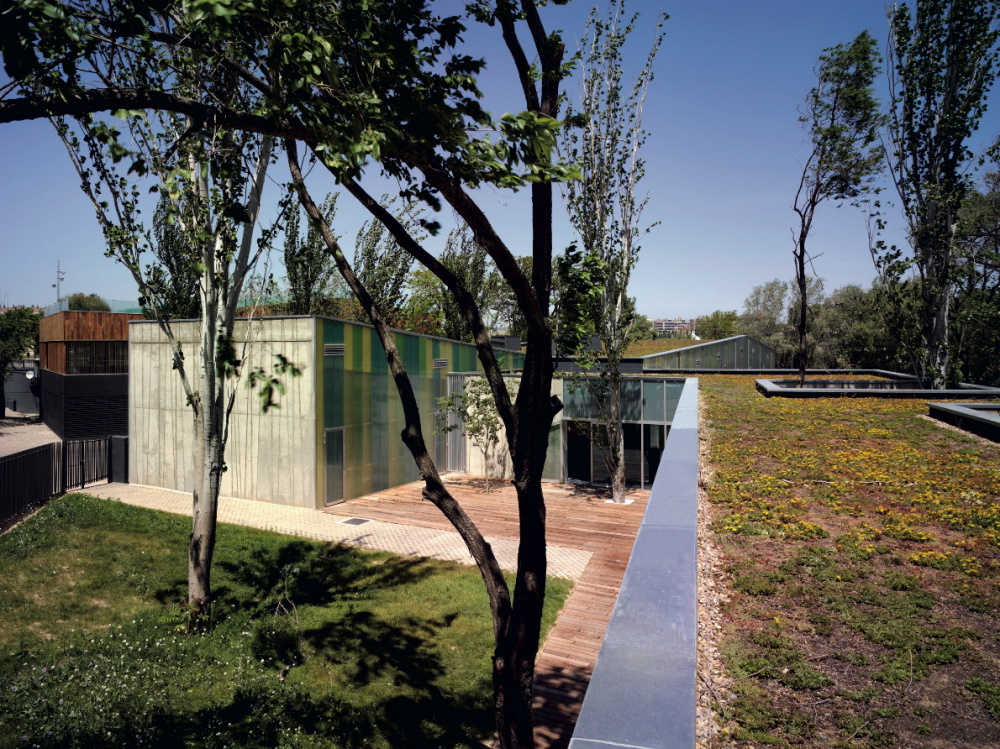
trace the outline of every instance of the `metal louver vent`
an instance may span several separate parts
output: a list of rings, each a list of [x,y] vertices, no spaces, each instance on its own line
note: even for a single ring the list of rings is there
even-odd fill
[[[324,356],[341,356],[345,355],[346,348],[345,344],[324,344]]]
[[[433,362],[433,368],[438,369],[447,368],[449,363],[447,359],[435,359]]]

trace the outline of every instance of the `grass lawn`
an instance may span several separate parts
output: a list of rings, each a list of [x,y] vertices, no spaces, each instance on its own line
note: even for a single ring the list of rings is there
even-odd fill
[[[711,342],[702,340],[670,339],[660,338],[662,339],[654,339],[635,341],[631,342],[626,351],[625,356],[632,357],[639,357],[679,349]]]
[[[492,732],[491,625],[481,578],[476,568],[311,542],[238,526],[220,525],[214,569],[214,629],[206,635],[185,635],[186,550],[191,520],[76,494],[59,499],[0,539],[0,747],[188,746],[209,747],[254,746],[450,746],[470,744]],[[570,589],[569,582],[550,578],[543,626],[547,632]]]
[[[710,376],[701,379],[711,475],[707,487],[715,541],[725,557],[730,600],[723,607],[726,637],[720,649],[734,696],[718,709],[728,745],[891,746],[997,746],[1000,741],[1000,658],[997,617],[1000,612],[1000,446],[970,437],[921,417],[928,411],[924,400],[764,398],[755,391],[752,377]]]

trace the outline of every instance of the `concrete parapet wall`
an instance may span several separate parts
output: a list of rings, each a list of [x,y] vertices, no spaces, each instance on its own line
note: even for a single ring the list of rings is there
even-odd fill
[[[643,519],[571,741],[570,748],[627,747],[634,749],[692,749],[696,740],[697,567],[698,457],[698,379],[688,378],[685,383]]]

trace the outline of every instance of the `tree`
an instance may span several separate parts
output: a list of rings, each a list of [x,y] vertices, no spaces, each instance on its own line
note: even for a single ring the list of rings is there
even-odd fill
[[[754,287],[744,301],[743,312],[740,317],[737,329],[738,333],[750,336],[773,347],[772,340],[784,334],[789,284],[776,278],[771,281]]]
[[[134,112],[117,112],[126,119],[131,149],[123,145],[117,125],[86,116],[78,117],[75,129],[62,120],[56,125],[105,234],[109,255],[129,269],[146,307],[167,338],[193,419],[195,440],[192,532],[189,547],[188,599],[190,627],[200,629],[210,622],[212,597],[211,570],[215,544],[218,501],[231,413],[241,360],[234,343],[235,316],[244,283],[271,237],[268,231],[254,248],[254,234],[274,138],[209,126],[190,117],[167,113],[151,117]],[[89,61],[107,79],[138,80],[163,91],[169,88],[186,96],[233,103],[251,91],[230,70],[214,67],[187,46],[173,46],[152,61],[144,49],[109,48],[93,51]],[[152,174],[161,199],[161,236],[157,248],[166,253],[178,252],[177,264],[197,267],[200,335],[196,372],[191,369],[171,324],[172,300],[157,277],[143,271],[142,256],[153,248],[151,233],[142,223],[137,185],[115,166],[124,159],[132,162],[128,173]],[[158,18],[160,33],[186,37],[192,43],[212,44],[202,30],[171,14]],[[178,228],[162,235],[163,221]]]
[[[956,366],[961,372],[965,381],[991,385],[1000,384],[1000,175],[994,172],[984,175],[983,191],[972,190],[962,205],[957,238],[953,312]]]
[[[131,108],[177,112],[215,130],[228,128],[284,138],[289,169],[298,197],[379,336],[401,398],[406,425],[402,435],[425,481],[424,496],[441,509],[464,539],[484,578],[494,626],[493,681],[499,742],[502,747],[533,746],[531,693],[545,590],[545,502],[540,486],[550,425],[562,404],[551,396],[552,365],[549,311],[552,259],[552,182],[572,176],[575,170],[553,158],[564,50],[559,33],[548,34],[533,1],[474,6],[476,20],[498,27],[512,59],[526,110],[491,122],[480,105],[474,78],[482,62],[450,51],[463,28],[460,18],[439,18],[416,2],[399,9],[387,0],[326,6],[293,2],[260,8],[250,1],[237,7],[212,1],[168,6],[193,24],[192,33],[176,35],[152,28],[145,5],[114,16],[98,12],[89,4],[64,3],[56,14],[25,0],[10,15],[0,42],[9,74],[31,84],[31,93],[0,102],[0,122]],[[468,323],[505,430],[513,466],[521,538],[513,595],[488,544],[441,480],[427,450],[412,389],[387,322],[354,272],[304,182],[298,148],[302,144],[364,207],[385,224],[396,240],[449,287]],[[432,205],[445,200],[465,221],[515,295],[526,319],[528,348],[517,400],[511,400],[478,307],[455,275],[416,242],[360,184],[361,166],[374,158],[406,191]],[[196,50],[207,71],[231,72],[257,92],[243,100],[220,100],[194,95],[143,76],[78,77],[76,61],[91,48],[138,49],[148,58],[167,49]],[[530,278],[467,188],[485,183],[531,191],[532,267]],[[526,29],[530,47],[521,44]]]
[[[504,283],[498,272],[494,271],[492,275],[498,288],[495,326],[498,331],[510,336],[516,336],[522,340],[527,338],[527,324],[523,313],[512,289]],[[529,254],[515,257],[522,274],[526,277],[532,277],[532,258]],[[553,289],[554,297],[557,291]]]
[[[652,321],[646,316],[635,312],[634,317],[633,325],[628,338],[628,343],[635,341],[648,340],[652,340],[656,338],[656,334],[654,330]]]
[[[285,228],[284,261],[288,291],[287,309],[290,315],[315,315],[320,310],[328,283],[335,277],[339,279],[336,270],[316,227],[310,223],[304,236],[300,233],[300,220],[301,210],[297,203],[288,208],[288,220]],[[322,204],[321,211],[329,224],[335,223],[338,193],[330,193]]]
[[[502,424],[496,410],[489,384],[484,378],[474,377],[463,382],[463,390],[438,399],[438,403],[445,415],[455,415],[461,422],[464,434],[471,437],[483,456],[485,471],[485,483],[486,493],[490,491],[489,477],[495,458],[496,449],[500,442]],[[441,426],[438,431],[444,433],[457,430],[458,424]]]
[[[817,207],[828,199],[838,203],[846,200],[857,201],[870,186],[879,170],[882,155],[876,147],[878,129],[881,123],[879,108],[873,92],[873,83],[878,71],[879,56],[874,38],[865,30],[847,46],[841,45],[825,50],[816,69],[817,84],[810,92],[800,119],[809,133],[812,149],[802,171],[792,207],[799,219],[797,234],[793,232],[798,311],[796,325],[799,341],[797,361],[800,383],[804,382],[807,363],[807,323],[808,299],[806,263],[813,260],[806,247]]]
[[[731,337],[737,334],[737,323],[739,316],[735,310],[729,311],[717,310],[709,315],[697,319],[695,328],[699,337],[704,340],[717,340]]]
[[[813,305],[813,318],[810,323],[810,332],[815,342],[811,358],[815,366],[823,368],[897,369],[900,363],[898,346],[889,334],[884,320],[885,310],[880,308],[877,290],[866,290],[857,285],[849,284],[835,290],[823,300]]]
[[[969,165],[972,157],[968,142],[982,118],[987,94],[996,78],[1000,6],[995,0],[916,0],[913,13],[905,3],[890,9],[888,145],[886,150],[890,173],[906,219],[913,256],[905,257],[899,248],[879,246],[876,257],[886,283],[899,285],[907,269],[916,269],[916,338],[920,348],[914,355],[920,377],[936,388],[944,388],[957,378],[950,334],[952,293],[954,282],[960,210],[970,191]]]
[[[87,311],[110,312],[111,308],[107,301],[102,297],[96,293],[86,294],[83,292],[76,292],[68,296],[68,309],[74,311]]]
[[[0,402],[6,408],[5,385],[6,381],[13,371],[14,362],[20,360],[33,349],[37,347],[40,315],[25,307],[16,307],[0,314]]]
[[[789,303],[788,316],[785,327],[786,332],[791,334],[785,340],[783,345],[776,349],[776,359],[784,368],[798,368],[799,361],[802,357],[802,339],[799,333],[799,328],[803,306],[803,297],[796,280],[789,283]],[[809,276],[806,280],[806,298],[811,301],[805,307],[807,315],[806,322],[805,357],[807,361],[812,361],[818,340],[809,331],[816,317],[817,311],[825,301],[825,285],[823,279],[815,276]],[[799,375],[801,383],[802,373],[800,369]]]
[[[146,266],[146,282],[159,300],[160,314],[167,319],[197,319],[200,314],[198,265],[200,256],[199,248],[191,242],[173,215],[170,199],[161,195],[153,216],[153,241],[150,248],[156,261]],[[145,299],[141,297],[140,302],[147,318],[154,318],[154,314]]]
[[[398,326],[402,323],[407,301],[404,289],[414,260],[388,232],[384,224],[374,218],[363,224],[357,235],[354,254],[354,267],[360,281],[370,292],[374,302],[390,320],[390,324]],[[409,233],[419,238],[418,216],[413,215],[415,207],[409,203],[395,214],[396,218]],[[388,195],[383,195],[381,202],[388,208],[393,202]]]
[[[492,331],[503,313],[505,302],[503,281],[494,267],[485,249],[474,240],[467,226],[450,231],[439,260],[455,277],[469,293],[484,319],[484,323]],[[418,268],[409,279],[410,296],[409,315],[416,323],[422,318],[428,319],[436,335],[455,340],[470,341],[472,337],[471,331],[453,294],[433,272]],[[524,268],[524,262],[519,259],[519,267]],[[518,318],[508,309],[506,314]]]
[[[484,247],[475,241],[467,226],[450,232],[440,258],[443,265],[447,267],[467,290],[482,315],[487,316],[498,308],[499,281]],[[439,281],[437,285],[439,307],[442,319],[442,329],[444,337],[456,340],[470,340],[472,333],[462,315],[458,302],[445,286]]]
[[[570,220],[581,242],[583,254],[593,271],[562,278],[565,283],[582,283],[584,278],[595,284],[593,322],[603,348],[603,362],[582,360],[582,331],[573,336],[575,346],[569,350],[586,369],[597,370],[596,375],[578,378],[602,409],[609,447],[603,453],[611,480],[612,501],[625,502],[625,452],[622,414],[620,366],[635,322],[634,301],[628,295],[629,278],[638,258],[641,216],[648,198],[637,196],[638,184],[645,174],[645,163],[639,152],[648,135],[642,125],[643,107],[653,74],[652,65],[663,38],[660,31],[666,14],[657,16],[652,45],[645,62],[630,86],[624,85],[624,46],[636,23],[638,13],[625,20],[625,0],[610,3],[606,19],[598,19],[596,9],[591,12],[579,59],[581,83],[579,126],[566,128],[562,144],[569,159],[580,164],[582,179],[566,182],[565,193]]]
[[[793,365],[797,342],[793,340],[795,333],[794,322],[788,323],[795,313],[795,309],[790,306],[790,291],[792,284],[776,279],[754,287],[744,302],[743,311],[735,325],[734,334],[748,335],[774,350],[775,354],[774,367],[779,368],[789,368]]]

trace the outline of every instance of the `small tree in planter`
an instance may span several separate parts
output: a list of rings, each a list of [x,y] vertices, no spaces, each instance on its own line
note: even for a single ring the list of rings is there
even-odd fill
[[[462,391],[438,399],[444,421],[451,421],[446,417],[450,414],[456,415],[464,428],[464,433],[472,437],[483,456],[485,468],[486,492],[490,491],[489,481],[492,462],[496,456],[496,449],[500,442],[502,425],[488,381],[481,376],[465,381]],[[459,429],[459,424],[446,424],[436,430],[440,433],[446,433]]]

